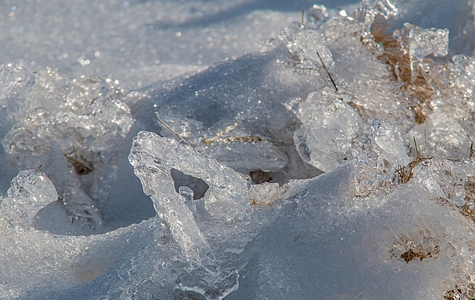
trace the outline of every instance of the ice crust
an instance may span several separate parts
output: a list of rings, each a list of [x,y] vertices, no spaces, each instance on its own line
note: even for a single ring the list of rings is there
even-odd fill
[[[457,30],[434,27],[425,14],[420,21],[425,27],[414,24],[411,9],[419,6],[431,11],[427,1],[365,1],[342,10],[315,4],[307,13],[305,23],[290,23],[257,51],[224,61],[197,73],[159,82],[147,88],[127,91],[117,79],[87,75],[70,76],[53,68],[42,67],[35,73],[17,64],[4,64],[0,69],[0,130],[3,150],[0,154],[2,186],[7,193],[0,197],[0,299],[470,299],[474,297],[475,171],[473,140],[475,61],[465,50],[448,45],[465,33],[474,32],[473,3],[470,10],[459,9],[470,21]],[[183,18],[199,19],[215,9],[205,5],[195,12],[185,0]],[[162,14],[160,20],[147,27],[187,22]],[[123,6],[134,6],[130,16],[138,16],[141,3],[123,2]],[[465,54],[446,56],[456,50]],[[78,62],[87,66],[87,56]]]

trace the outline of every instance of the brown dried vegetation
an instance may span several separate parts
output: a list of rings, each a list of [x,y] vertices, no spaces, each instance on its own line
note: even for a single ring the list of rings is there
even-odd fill
[[[83,156],[71,154],[66,154],[66,153],[62,155],[64,155],[69,163],[73,166],[75,170],[78,175],[84,175],[88,174],[94,170],[93,164],[84,158]]]
[[[453,300],[460,299],[460,297],[462,294],[462,289],[459,288],[457,284],[455,287],[455,289],[448,291],[444,293],[444,299],[449,300]]]
[[[413,160],[406,166],[399,166],[396,170],[394,180],[398,183],[406,183],[411,179],[413,178],[413,169],[421,162],[425,160],[429,160],[433,158],[434,157],[422,157],[417,146],[417,144],[415,138],[414,139],[414,147],[415,151]]]
[[[375,42],[383,48],[383,53],[378,56],[380,60],[387,64],[394,80],[398,80],[402,84],[401,89],[407,93],[409,97],[413,97],[418,100],[418,105],[409,108],[415,113],[415,122],[419,124],[423,123],[427,119],[423,111],[424,106],[430,107],[429,101],[435,92],[428,79],[426,72],[423,68],[421,63],[414,59],[410,54],[409,48],[400,41],[394,37],[393,33],[391,20],[385,20],[382,16],[377,15],[372,26],[372,34]],[[430,63],[429,59],[426,63]]]
[[[437,254],[439,250],[437,245],[434,249],[435,253],[424,251],[422,251],[410,249],[401,255],[400,258],[406,262],[407,263],[408,263],[413,260],[419,259],[421,261],[426,258],[430,258],[434,256],[433,255]]]
[[[396,258],[404,261],[408,263],[414,260],[418,260],[421,261],[427,258],[431,258],[436,259],[440,251],[439,241],[433,237],[429,231],[424,229],[419,232],[414,232],[411,234],[404,234],[396,238],[394,242],[390,251],[391,258]]]
[[[462,285],[456,284],[454,289],[448,291],[444,293],[444,299],[447,300],[461,300],[459,299],[475,300],[475,285],[474,283],[470,281]]]
[[[465,204],[461,205],[463,206],[458,207],[459,211],[465,216],[474,221],[475,221],[475,178],[473,177],[468,177],[464,184],[464,187],[466,195],[464,201],[465,199]]]

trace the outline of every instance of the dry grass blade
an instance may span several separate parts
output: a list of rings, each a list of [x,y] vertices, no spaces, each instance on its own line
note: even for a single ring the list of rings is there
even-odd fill
[[[332,76],[331,75],[331,74],[328,69],[318,51],[317,54],[322,64],[330,79],[336,92],[338,92],[338,89]]]
[[[182,141],[187,145],[192,148],[195,152],[197,152],[195,148],[183,138],[180,134],[175,131],[167,124],[159,118],[157,116],[158,121],[165,127],[169,130]]]

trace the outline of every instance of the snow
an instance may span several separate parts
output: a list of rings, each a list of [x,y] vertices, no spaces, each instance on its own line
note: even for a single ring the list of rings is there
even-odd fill
[[[474,92],[475,3],[460,0],[445,4],[428,1],[324,1],[320,3],[264,0],[216,1],[184,0],[180,1],[2,1],[0,71],[0,164],[0,189],[5,192],[0,198],[0,299],[470,299],[474,296],[475,168],[473,141]],[[306,10],[302,24],[301,7]]]

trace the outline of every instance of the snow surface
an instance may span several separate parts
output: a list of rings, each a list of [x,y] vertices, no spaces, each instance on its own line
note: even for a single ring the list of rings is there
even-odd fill
[[[458,0],[441,3],[433,1],[322,1],[317,5],[307,0],[165,1],[6,1],[1,2],[0,109],[0,189],[6,192],[0,199],[0,299],[472,299],[475,295],[474,283],[475,183],[474,139],[475,93],[475,1]],[[305,20],[301,24],[301,8],[305,8]]]

